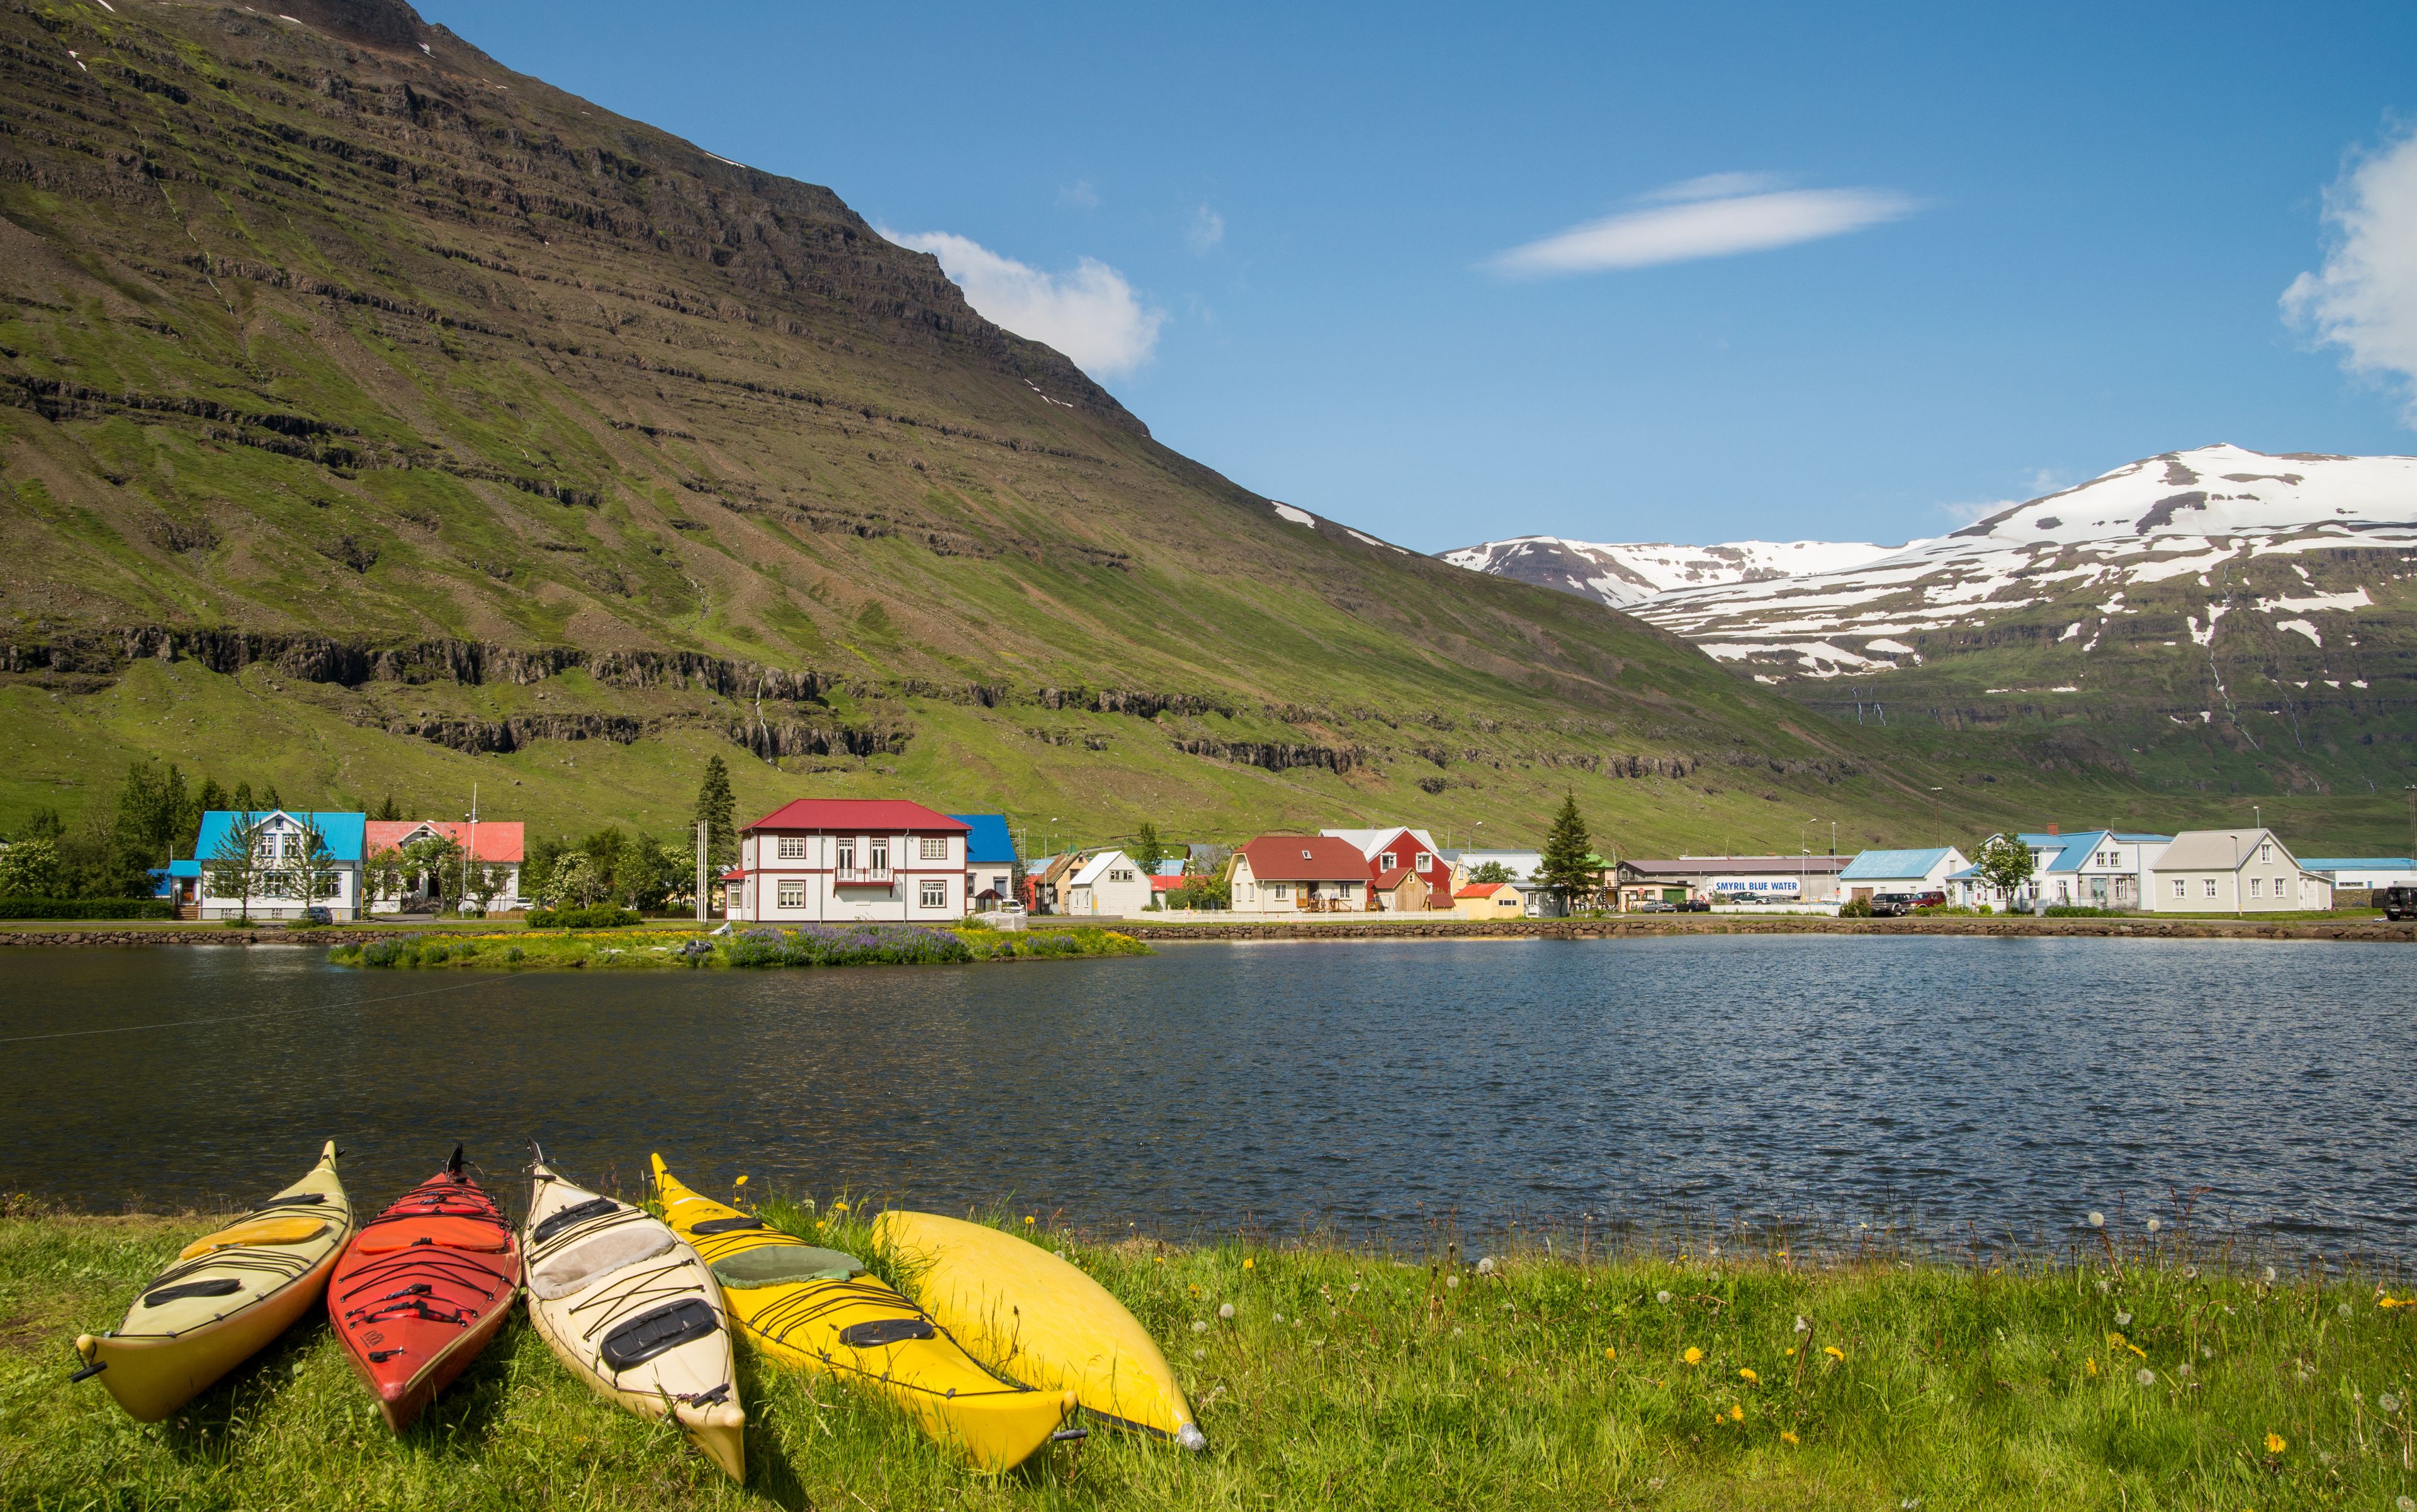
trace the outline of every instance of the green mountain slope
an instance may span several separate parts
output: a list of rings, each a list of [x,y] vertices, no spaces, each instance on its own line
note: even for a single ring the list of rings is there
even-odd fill
[[[1721,670],[1674,636],[1563,595],[1460,572],[1322,522],[1309,528],[1166,448],[1058,354],[983,322],[928,257],[889,246],[828,191],[750,171],[509,70],[391,0],[296,0],[284,17],[216,5],[58,3],[0,9],[0,713],[14,759],[0,775],[0,822],[81,797],[145,753],[332,803],[398,796],[441,813],[468,799],[549,825],[675,821],[706,750],[743,747],[742,803],[801,791],[911,791],[947,803],[1002,806],[1058,837],[1116,834],[1141,821],[1229,836],[1261,825],[1400,817],[1522,839],[1566,785],[1636,848],[1793,845],[1829,817],[1857,844],[1931,828],[1926,770]],[[2042,773],[1975,798],[1969,823],[2055,810],[2074,780]]]

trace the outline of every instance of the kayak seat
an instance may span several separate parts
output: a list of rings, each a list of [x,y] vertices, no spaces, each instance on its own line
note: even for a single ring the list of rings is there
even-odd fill
[[[501,1252],[511,1243],[509,1231],[495,1223],[443,1214],[412,1217],[374,1226],[363,1230],[354,1244],[362,1254],[381,1254],[402,1249],[425,1241],[449,1248],[480,1252]]]
[[[768,1245],[726,1256],[710,1262],[713,1275],[723,1286],[741,1290],[818,1280],[844,1280],[866,1272],[861,1260],[839,1251],[801,1245]]]
[[[160,1288],[145,1293],[142,1299],[143,1306],[159,1306],[171,1302],[191,1298],[232,1295],[242,1290],[243,1283],[236,1277],[219,1277]]]
[[[302,1243],[326,1233],[328,1226],[316,1217],[270,1217],[244,1221],[193,1242],[179,1252],[179,1260],[191,1260],[219,1249],[245,1245],[274,1245]]]
[[[935,1338],[937,1335],[935,1325],[922,1317],[874,1319],[840,1329],[838,1336],[839,1342],[851,1349],[865,1350],[885,1347],[904,1342]]]
[[[557,1233],[589,1220],[608,1215],[622,1209],[624,1205],[609,1198],[596,1197],[565,1208],[548,1217],[535,1227],[530,1235],[532,1244],[541,1245]]]
[[[696,1235],[708,1236],[738,1231],[762,1229],[768,1227],[761,1219],[741,1215],[703,1221],[692,1226],[691,1231]]]
[[[602,1275],[670,1252],[677,1241],[668,1232],[650,1225],[631,1225],[604,1232],[554,1256],[528,1274],[529,1290],[540,1300],[552,1301],[579,1290]]]
[[[722,1325],[716,1310],[699,1298],[692,1297],[659,1306],[613,1329],[603,1340],[600,1353],[603,1363],[616,1374],[693,1340],[712,1336]]]

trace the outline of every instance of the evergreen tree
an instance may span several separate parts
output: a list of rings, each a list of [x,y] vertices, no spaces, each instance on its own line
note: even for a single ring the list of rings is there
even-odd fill
[[[255,808],[255,799],[248,781],[239,781],[232,794],[226,807],[237,813],[248,814]]]
[[[1154,823],[1146,821],[1140,826],[1131,855],[1145,875],[1155,875],[1158,865],[1167,855],[1167,848],[1162,844]]]
[[[731,788],[728,768],[719,754],[708,756],[692,817],[690,848],[692,854],[694,823],[703,822],[708,825],[708,858],[717,869],[735,862],[737,852],[735,796]]]
[[[1591,837],[1575,803],[1573,794],[1565,792],[1565,800],[1546,837],[1535,879],[1558,892],[1566,907],[1581,894],[1590,893],[1601,887],[1600,871],[1590,863]]]
[[[394,799],[389,791],[370,817],[384,822],[398,822],[402,820],[403,815]]]

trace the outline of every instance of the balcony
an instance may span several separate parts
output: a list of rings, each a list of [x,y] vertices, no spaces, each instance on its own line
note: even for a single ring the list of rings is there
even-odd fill
[[[842,866],[834,868],[833,880],[835,887],[874,887],[888,888],[893,885],[895,878],[893,870],[888,866]]]

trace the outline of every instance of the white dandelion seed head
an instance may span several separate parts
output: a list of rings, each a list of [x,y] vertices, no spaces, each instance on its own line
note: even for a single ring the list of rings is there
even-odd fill
[[[2194,1375],[2193,1367],[2186,1361],[2178,1365],[2175,1368],[2175,1374],[2180,1378],[2188,1379]]]
[[[2147,1219],[2145,1226],[2147,1230],[2151,1233],[2157,1233],[2161,1228],[2161,1220],[2153,1216]]]
[[[2111,1291],[2111,1283],[2104,1277],[2096,1282],[2097,1289],[2101,1294],[2108,1294]]]
[[[1476,1266],[1477,1273],[1482,1275],[1489,1275],[1496,1273],[1497,1267],[1495,1260],[1491,1256],[1480,1258]]]
[[[2417,1500],[2404,1494],[2398,1497],[2395,1505],[2397,1512],[2417,1512]]]
[[[1279,1312],[1271,1314],[1273,1323],[1281,1324],[1285,1322],[1284,1315]]]
[[[2115,1321],[2119,1327],[2128,1326],[2132,1321],[2133,1315],[2128,1311],[2119,1311],[2115,1316]]]
[[[1457,1326],[1451,1330],[1451,1336],[1457,1338],[1462,1336],[1463,1330]]]
[[[2263,1279],[2270,1284],[2277,1281],[2278,1274],[2276,1268],[2270,1264],[2263,1268]]]
[[[1193,1357],[1196,1360],[1205,1360],[1206,1352],[1205,1349],[1195,1349],[1193,1352]]]
[[[1229,1321],[1234,1318],[1236,1310],[1234,1305],[1230,1302],[1221,1305],[1217,1314],[1220,1319]]]
[[[1460,1282],[1460,1278],[1456,1275],[1447,1276],[1445,1282],[1447,1289],[1456,1289]]]
[[[1793,1328],[1794,1333],[1801,1335],[1809,1333],[1811,1325],[1804,1317],[1799,1315],[1794,1318]]]
[[[2136,1372],[2136,1380],[2140,1386],[2149,1386],[2153,1384],[2155,1381],[2155,1372],[2150,1368],[2143,1367]]]
[[[2094,1229],[2104,1229],[2105,1219],[2103,1212],[2094,1210],[2088,1213],[2087,1219],[2089,1225]]]
[[[2399,1397],[2394,1394],[2387,1392],[2378,1396],[2377,1405],[2381,1412],[2387,1415],[2398,1413],[2401,1404]]]
[[[1656,1303],[1666,1306],[1673,1302],[1673,1294],[1665,1290],[1656,1291],[1655,1297]]]
[[[1206,1332],[1208,1325],[1205,1321],[1195,1321],[1193,1324],[1193,1331],[1197,1334]]]
[[[1361,1285],[1355,1282],[1349,1286],[1348,1290],[1350,1293],[1357,1295],[1361,1289]]]
[[[1717,1258],[1720,1252],[1719,1246],[1715,1244],[1708,1245],[1708,1256],[1711,1258]]]

